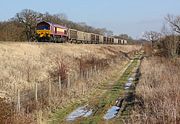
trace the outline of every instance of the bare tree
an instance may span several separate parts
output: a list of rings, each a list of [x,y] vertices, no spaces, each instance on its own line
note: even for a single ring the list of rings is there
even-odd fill
[[[33,40],[35,36],[35,30],[37,19],[40,18],[40,14],[32,10],[26,9],[24,10],[23,10],[19,13],[16,14],[15,19],[16,20],[23,25],[24,29],[24,31],[26,35],[28,41]]]
[[[107,31],[107,29],[105,28],[99,28],[96,30],[98,30],[100,34],[105,35]]]
[[[119,34],[118,37],[120,37],[122,39],[128,39],[129,38],[128,34]]]
[[[176,33],[180,33],[180,16],[175,16],[168,14],[165,18],[165,19],[170,25],[174,32],[175,31]]]
[[[107,30],[106,33],[107,36],[113,36],[113,32],[111,30]]]
[[[57,14],[53,15],[57,17],[61,20],[68,20],[68,18],[66,14],[64,13],[59,13]]]
[[[88,25],[84,22],[79,22],[78,24],[83,27],[87,26]]]
[[[173,57],[179,55],[180,53],[180,37],[176,34],[180,34],[180,16],[176,16],[168,14],[165,18],[165,19],[168,23],[170,25],[167,25],[171,28],[168,29],[168,28],[164,26],[162,30],[164,31],[162,32],[166,35],[161,39],[161,44],[163,49],[169,54],[167,55]]]
[[[156,42],[161,38],[162,34],[154,31],[148,31],[150,32],[145,32],[143,36],[146,40],[151,41],[152,45],[152,48],[154,46],[155,42]]]

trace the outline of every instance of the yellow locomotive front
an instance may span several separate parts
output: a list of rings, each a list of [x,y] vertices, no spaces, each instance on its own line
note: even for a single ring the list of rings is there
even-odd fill
[[[40,38],[45,37],[50,37],[50,30],[36,30],[36,32]]]
[[[38,41],[48,41],[50,38],[51,34],[50,25],[48,23],[44,22],[41,22],[37,24],[36,31]]]

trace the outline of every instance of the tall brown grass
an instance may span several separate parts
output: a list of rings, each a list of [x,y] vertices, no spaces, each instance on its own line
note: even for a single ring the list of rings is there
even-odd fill
[[[179,124],[180,122],[180,62],[178,59],[174,60],[169,60],[165,58],[154,57],[146,59],[142,62],[141,70],[142,76],[138,85],[137,86],[137,95],[143,99],[143,103],[141,100],[144,106],[136,106],[131,117],[131,119],[130,123],[147,124]]]
[[[0,97],[5,98],[7,103],[13,103],[13,111],[14,123],[36,123],[33,121],[37,120],[36,113],[40,110],[52,111],[57,108],[65,106],[70,103],[78,99],[88,95],[96,88],[99,83],[108,78],[111,77],[111,73],[115,70],[122,68],[129,60],[123,53],[131,53],[132,51],[136,51],[141,48],[138,46],[132,46],[128,45],[124,46],[116,45],[103,45],[63,44],[41,43],[9,43],[2,42],[0,45]],[[27,122],[24,120],[28,120]]]

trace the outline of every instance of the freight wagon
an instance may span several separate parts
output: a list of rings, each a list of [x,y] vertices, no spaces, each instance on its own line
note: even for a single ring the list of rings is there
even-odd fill
[[[77,40],[77,30],[73,29],[69,29],[68,32],[68,38],[71,43],[74,42],[78,41]]]
[[[91,34],[91,41],[92,45],[94,43],[96,43],[96,35],[92,33]]]
[[[86,41],[87,40],[89,40],[88,34],[86,32],[80,31],[73,29],[69,29],[68,31],[68,35],[69,37],[68,38],[71,43],[82,43]]]
[[[85,32],[84,36],[85,34],[85,43],[90,44],[91,42],[91,34],[86,32]]]
[[[114,38],[114,44],[118,44],[119,43],[117,38]]]
[[[103,43],[105,44],[109,43],[107,41],[108,38],[104,36],[103,39]]]
[[[103,40],[104,36],[103,35],[99,35],[99,44],[103,44]]]
[[[123,44],[127,44],[127,40],[124,40]]]
[[[100,38],[101,37],[97,34],[95,34],[96,38],[95,43],[98,44],[99,44]]]
[[[83,43],[85,40],[85,32],[79,31],[77,31],[77,43]]]

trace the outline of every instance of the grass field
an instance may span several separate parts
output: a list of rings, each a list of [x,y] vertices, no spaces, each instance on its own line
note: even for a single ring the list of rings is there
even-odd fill
[[[10,42],[0,42],[0,68],[1,72],[0,77],[0,96],[12,103],[13,101],[13,108],[21,113],[25,113],[26,116],[24,120],[21,120],[25,117],[18,116],[20,117],[20,121],[15,123],[25,122],[25,124],[28,117],[29,122],[39,121],[37,119],[34,120],[34,115],[31,114],[37,110],[41,110],[45,111],[42,116],[44,116],[44,113],[50,112],[56,110],[56,108],[61,108],[67,106],[68,104],[83,98],[87,98],[92,92],[96,92],[96,87],[101,83],[108,79],[112,78],[112,74],[116,71],[122,68],[128,62],[130,58],[136,51],[140,49],[140,46],[130,45],[98,45],[76,44],[65,44],[43,43],[26,43],[16,42],[18,43]],[[39,114],[35,114],[35,116],[40,116]]]
[[[0,43],[0,64],[1,76],[0,74],[1,87],[3,91],[7,91],[10,96],[12,94],[8,91],[13,91],[17,89],[22,89],[30,87],[31,84],[36,82],[37,81],[43,81],[47,79],[50,75],[49,76],[49,71],[55,67],[56,61],[63,59],[68,66],[68,67],[71,70],[69,71],[78,70],[77,66],[76,59],[81,58],[81,57],[85,59],[90,59],[90,57],[94,57],[98,59],[107,59],[113,56],[122,51],[126,53],[130,52],[134,50],[138,49],[138,47],[130,46],[118,46],[95,45],[83,45],[63,44],[59,44],[39,43],[41,44],[35,43],[9,43],[4,42]]]

